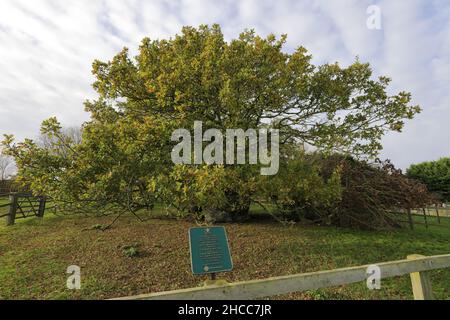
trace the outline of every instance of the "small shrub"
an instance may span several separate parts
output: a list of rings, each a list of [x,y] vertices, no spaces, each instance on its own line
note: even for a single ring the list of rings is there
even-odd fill
[[[130,258],[139,256],[139,251],[136,247],[132,246],[128,246],[123,248],[123,254],[128,257],[130,257]]]

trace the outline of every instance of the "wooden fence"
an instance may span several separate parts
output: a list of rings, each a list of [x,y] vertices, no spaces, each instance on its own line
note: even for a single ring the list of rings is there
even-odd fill
[[[450,207],[440,207],[437,206],[433,207],[422,208],[400,209],[394,209],[390,212],[393,214],[397,214],[405,216],[408,220],[397,219],[398,222],[407,223],[412,231],[415,224],[424,225],[428,229],[429,226],[445,227],[449,228],[448,224],[441,224],[441,218],[450,218]],[[418,217],[419,216],[423,218],[423,223],[413,219],[414,216]],[[431,217],[436,219],[437,223],[431,223],[428,221]]]
[[[41,196],[39,197],[33,196],[29,194],[15,193],[11,193],[6,195],[4,193],[1,198],[6,198],[8,202],[2,204],[0,201],[0,210],[4,208],[4,211],[0,211],[0,218],[6,217],[6,225],[9,226],[14,225],[15,220],[25,218],[36,216],[42,218],[44,215],[46,203],[46,197]],[[1,213],[5,211],[7,213]]]
[[[443,217],[450,217],[450,207],[446,207],[437,206],[433,207],[429,207],[417,209],[412,209],[412,213],[415,214],[419,214],[421,215],[425,212],[429,216],[433,216],[438,218]]]
[[[254,299],[317,289],[367,281],[367,272],[369,265],[332,270],[262,279],[227,284],[193,288],[164,292],[120,298],[113,300],[225,300]],[[410,274],[413,294],[416,300],[429,300],[434,299],[428,271],[450,267],[450,254],[445,255],[433,256],[410,255],[404,260],[386,262],[375,264],[381,271],[381,279],[395,277]]]

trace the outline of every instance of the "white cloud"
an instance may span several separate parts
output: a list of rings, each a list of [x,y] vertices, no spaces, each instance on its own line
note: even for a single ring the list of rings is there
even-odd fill
[[[411,91],[415,101],[425,110],[418,118],[408,123],[403,134],[389,134],[384,140],[385,150],[383,154],[404,168],[413,162],[437,158],[448,154],[447,140],[450,136],[450,99],[449,95],[450,69],[450,4],[444,0],[358,1],[354,0],[316,1],[260,1],[254,0],[234,1],[184,0],[176,1],[56,0],[0,0],[0,133],[14,133],[20,138],[36,136],[41,120],[55,115],[66,125],[79,124],[88,118],[82,106],[83,100],[96,96],[90,86],[94,79],[91,74],[91,65],[94,59],[108,60],[125,45],[135,52],[142,38],[149,35],[152,39],[173,36],[184,25],[192,25],[220,23],[227,38],[235,37],[246,28],[254,28],[260,35],[288,33],[287,51],[303,44],[313,54],[315,63],[338,61],[348,65],[358,54],[362,60],[371,62],[376,75],[384,74],[393,77],[392,92],[403,90]],[[370,30],[366,28],[367,7],[373,4],[380,6],[382,13],[382,30]]]

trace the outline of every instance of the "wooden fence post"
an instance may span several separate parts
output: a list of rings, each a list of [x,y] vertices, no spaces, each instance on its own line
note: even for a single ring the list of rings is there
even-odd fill
[[[46,197],[45,197],[41,196],[43,197],[39,197],[39,206],[37,216],[38,217],[42,218],[44,215],[46,203]]]
[[[11,226],[14,225],[15,221],[16,214],[18,202],[18,198],[17,194],[13,193],[14,194],[10,194],[9,198],[10,204],[11,202],[9,209],[9,213],[7,217],[7,226]]]
[[[416,300],[434,300],[431,283],[428,272],[415,272],[410,274],[414,298]],[[422,255],[415,254],[407,256],[407,260],[413,260],[426,257]]]
[[[414,228],[412,216],[411,209],[409,208],[407,208],[408,219],[409,221],[410,229],[413,230]]]
[[[428,229],[428,224],[426,212],[425,208],[423,208],[422,211],[423,211],[424,221],[425,221],[426,229]]]
[[[441,223],[440,218],[439,212],[439,208],[437,204],[436,203],[435,209],[436,207],[436,213],[439,225]]]

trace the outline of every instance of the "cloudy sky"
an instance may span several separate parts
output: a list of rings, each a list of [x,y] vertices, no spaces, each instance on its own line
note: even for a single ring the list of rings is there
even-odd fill
[[[136,51],[142,37],[147,36],[153,39],[170,37],[179,32],[183,25],[192,25],[220,23],[227,39],[233,38],[246,28],[254,28],[259,35],[288,33],[287,52],[300,45],[305,46],[313,56],[315,63],[333,62],[338,61],[344,65],[351,63],[356,55],[372,64],[376,75],[387,75],[393,78],[392,93],[403,90],[412,92],[415,104],[420,104],[424,112],[408,124],[402,134],[390,134],[384,138],[383,157],[392,159],[398,166],[405,168],[411,163],[449,156],[450,120],[450,0],[374,0],[274,1],[258,0],[224,1],[82,0],[0,0],[0,133],[14,133],[18,139],[37,136],[41,120],[56,115],[65,126],[75,126],[89,119],[83,108],[82,101],[96,97],[92,89],[91,65],[94,59],[108,60],[124,46]],[[366,11],[370,5],[376,5],[381,11],[381,29],[368,29],[367,21],[373,11]]]

